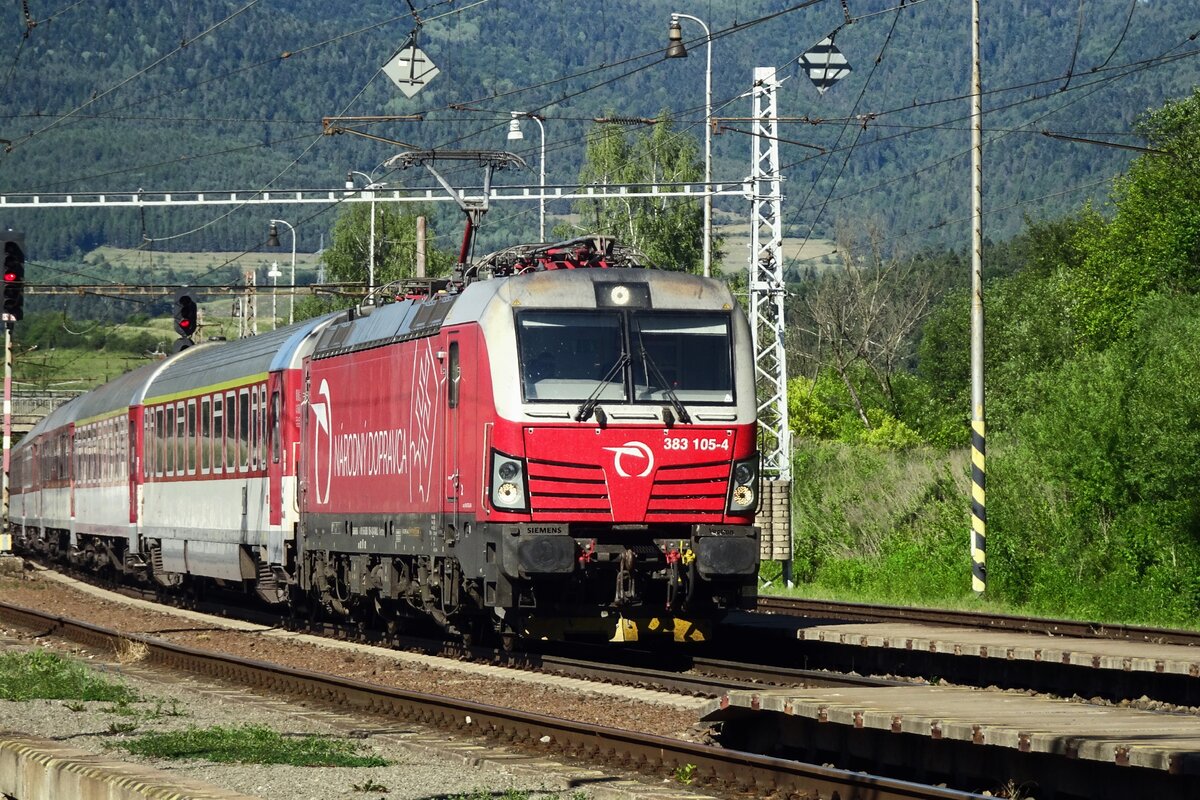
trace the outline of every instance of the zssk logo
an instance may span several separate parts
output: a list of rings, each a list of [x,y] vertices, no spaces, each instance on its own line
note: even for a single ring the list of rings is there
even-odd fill
[[[614,453],[614,467],[617,474],[621,477],[632,477],[626,471],[623,465],[623,461],[626,457],[630,458],[635,466],[639,464],[639,459],[645,462],[644,469],[634,477],[643,478],[650,474],[654,465],[654,456],[650,447],[639,441],[630,441],[621,446],[603,448]]]
[[[329,387],[326,380],[322,380],[318,392],[319,401],[310,404],[315,420],[315,429],[313,435],[313,449],[314,479],[318,504],[323,505],[328,502],[331,485],[333,457],[332,450],[331,416],[332,412]],[[322,476],[322,464],[324,468],[324,476]]]

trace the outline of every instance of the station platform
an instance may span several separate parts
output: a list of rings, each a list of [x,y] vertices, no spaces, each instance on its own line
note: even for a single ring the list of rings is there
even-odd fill
[[[0,732],[0,795],[18,800],[63,800],[67,798],[103,798],[109,800],[255,800],[256,798],[189,779],[180,775],[83,751],[52,741],[15,732]]]
[[[777,756],[832,761],[837,767],[853,769],[870,765],[884,774],[925,781],[945,780],[951,787],[976,791],[1001,789],[1006,781],[1039,788],[1022,796],[1051,797],[1200,797],[1200,716],[1189,713],[1164,713],[1031,696],[1026,693],[914,684],[896,687],[823,688],[731,692],[705,706],[702,720],[722,724],[721,744]],[[996,781],[992,786],[980,785],[990,777]]]
[[[728,624],[800,641],[908,651],[931,654],[1037,662],[1079,667],[1200,677],[1200,648],[1186,645],[1098,638],[1084,638],[1002,630],[977,630],[961,627],[898,622],[872,623],[835,621],[778,614],[740,613],[729,617]]]

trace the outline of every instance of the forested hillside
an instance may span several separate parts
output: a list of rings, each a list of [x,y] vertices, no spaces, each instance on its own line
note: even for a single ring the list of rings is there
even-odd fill
[[[340,187],[348,169],[372,170],[397,148],[349,135],[321,136],[321,118],[334,115],[421,114],[424,121],[357,126],[376,134],[426,147],[515,148],[534,165],[540,142],[532,124],[520,143],[504,139],[510,110],[533,111],[546,117],[547,180],[574,184],[582,166],[584,136],[596,116],[650,117],[667,110],[685,134],[702,137],[705,49],[699,24],[682,20],[689,59],[663,60],[670,11],[684,11],[704,19],[712,30],[714,116],[746,117],[752,68],[775,65],[786,80],[779,91],[779,114],[808,121],[782,125],[789,232],[830,235],[840,220],[871,219],[899,243],[963,240],[967,193],[970,4],[946,0],[795,3],[755,0],[678,4],[655,0],[634,4],[494,0],[418,4],[419,44],[441,71],[419,95],[407,99],[378,69],[418,27],[405,6],[373,0],[333,7],[313,0],[240,0],[203,3],[133,0],[51,5],[30,0],[28,18],[15,3],[2,16],[5,46],[0,136],[13,144],[0,158],[0,192],[37,192]],[[1186,93],[1197,80],[1195,4],[1181,0],[1098,0],[1081,4],[1049,0],[999,0],[982,5],[989,236],[1004,238],[1016,231],[1024,214],[1036,218],[1104,194],[1108,179],[1129,163],[1129,152],[1044,137],[1042,129],[1132,145],[1131,124],[1136,115]],[[36,257],[60,257],[105,243],[198,251],[256,248],[272,215],[299,220],[300,249],[315,250],[334,219],[318,207],[8,211],[0,222],[26,231]],[[832,33],[854,71],[822,97],[797,67],[796,56]],[[738,181],[750,172],[747,121],[721,121],[714,139],[716,180]],[[529,237],[537,212],[533,204],[497,207],[487,221],[495,241]],[[377,178],[408,185],[434,185],[416,170]],[[459,220],[446,208],[441,236],[452,241]],[[536,184],[536,170],[497,179]],[[476,169],[454,171],[463,183],[479,183]],[[728,212],[745,213],[740,203],[723,203]]]

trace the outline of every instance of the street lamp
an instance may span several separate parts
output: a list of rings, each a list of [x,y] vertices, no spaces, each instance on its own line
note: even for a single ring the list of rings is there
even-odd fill
[[[278,261],[272,263],[272,266],[267,276],[272,278],[272,330],[276,329],[277,325],[277,280],[282,274],[279,268]]]
[[[345,186],[346,190],[355,190],[353,175],[360,175],[367,180],[366,190],[370,192],[370,209],[371,219],[370,223],[369,246],[368,281],[367,298],[370,303],[374,289],[375,252],[376,228],[375,189],[383,187],[383,183],[376,182],[368,173],[356,170],[348,170]]]
[[[672,13],[669,29],[669,42],[665,58],[686,58],[688,54],[682,40],[680,19],[688,19],[698,24],[704,29],[707,43],[705,135],[705,177],[703,260],[703,274],[707,277],[711,275],[712,202],[711,188],[712,168],[711,139],[712,135],[712,92],[711,88],[712,66],[712,39],[708,26],[699,18],[688,14]]]
[[[520,124],[520,118],[528,118],[534,120],[539,126],[541,137],[539,162],[540,176],[540,192],[539,241],[546,242],[545,227],[545,130],[542,116],[529,112],[522,112],[512,111],[509,125],[507,139],[511,141],[524,139]]]
[[[267,247],[280,247],[280,243],[276,226],[280,224],[287,226],[291,233],[292,243],[291,274],[291,282],[289,312],[289,325],[293,324],[294,320],[295,271],[296,261],[296,239],[294,227],[289,223],[283,220],[272,219],[267,242]]]

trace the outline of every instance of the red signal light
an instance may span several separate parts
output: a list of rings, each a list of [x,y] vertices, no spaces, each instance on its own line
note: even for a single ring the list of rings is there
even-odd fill
[[[19,279],[16,273],[9,271],[4,273],[4,278],[5,282],[13,282]]]

